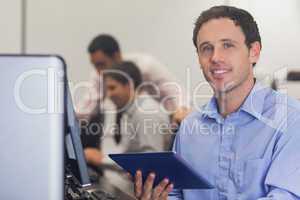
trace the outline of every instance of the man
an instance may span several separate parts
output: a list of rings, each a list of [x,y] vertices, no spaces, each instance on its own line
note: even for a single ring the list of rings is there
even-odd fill
[[[142,77],[140,71],[133,62],[122,62],[119,64],[114,64],[109,71],[104,72],[104,78],[107,90],[107,95],[114,103],[117,107],[117,112],[123,112],[121,120],[121,144],[123,147],[123,152],[134,152],[157,151],[161,151],[165,149],[164,138],[168,134],[169,120],[168,115],[162,111],[159,103],[147,94],[139,89],[142,83]]]
[[[100,144],[99,141],[100,135],[93,132],[101,132],[99,128],[91,133],[87,133],[87,130],[97,127],[102,127],[102,124],[96,126],[97,120],[103,122],[103,113],[105,113],[105,109],[99,112],[99,107],[103,107],[105,94],[102,76],[104,70],[110,69],[112,65],[120,63],[124,60],[129,60],[135,63],[139,68],[141,72],[143,80],[142,86],[141,88],[157,100],[162,105],[166,113],[172,114],[172,120],[174,124],[179,123],[190,111],[188,105],[185,101],[186,97],[184,89],[177,83],[175,78],[168,71],[165,66],[151,56],[138,53],[125,55],[123,59],[120,47],[116,39],[110,35],[102,34],[92,40],[88,47],[91,62],[96,69],[92,75],[91,82],[91,89],[77,108],[77,114],[79,118],[89,121],[90,126],[83,131],[82,138],[85,148],[84,152],[88,163],[98,167],[102,162],[103,156],[99,148]],[[116,117],[117,124],[119,121],[122,113],[119,113]]]
[[[137,172],[135,176],[135,194],[138,199],[168,199],[169,193],[169,199],[202,200],[213,200],[217,199],[232,200],[293,200],[300,199],[300,159],[299,148],[300,136],[299,132],[300,124],[300,106],[299,102],[263,86],[256,82],[253,73],[253,68],[260,57],[261,41],[257,25],[253,18],[247,11],[229,6],[217,6],[204,11],[197,20],[194,28],[193,41],[198,53],[199,62],[206,79],[214,90],[214,96],[202,110],[193,113],[184,120],[177,134],[173,149],[203,176],[216,187],[212,190],[175,190],[171,192],[173,185],[169,183],[168,179],[163,180],[159,185],[152,189],[155,173],[149,175],[144,185],[142,185],[141,172]]]
[[[101,78],[102,71],[110,68],[113,64],[122,62],[123,60],[134,62],[139,68],[142,74],[143,80],[143,89],[146,91],[162,104],[167,112],[174,113],[178,108],[181,112],[176,113],[175,121],[180,121],[184,118],[188,111],[186,107],[188,103],[185,102],[186,96],[184,89],[176,80],[172,74],[167,70],[165,66],[153,57],[149,55],[141,53],[135,53],[123,55],[117,41],[112,35],[102,34],[94,38],[89,45],[88,50],[91,62],[94,66],[96,70],[91,74],[91,83],[92,87],[87,99],[80,106],[79,114],[88,114],[94,110],[94,108],[97,104],[95,102],[103,97],[102,91],[103,85]]]

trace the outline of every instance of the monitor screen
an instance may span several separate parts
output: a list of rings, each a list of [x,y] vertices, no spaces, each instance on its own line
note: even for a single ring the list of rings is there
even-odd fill
[[[65,137],[66,149],[66,168],[67,172],[71,173],[77,180],[80,185],[80,186],[84,187],[90,185],[90,180],[88,175],[87,166],[84,156],[83,149],[80,137],[80,132],[81,130],[73,108],[73,106],[71,94],[69,89],[67,85],[65,96],[66,98],[66,120],[66,133]]]

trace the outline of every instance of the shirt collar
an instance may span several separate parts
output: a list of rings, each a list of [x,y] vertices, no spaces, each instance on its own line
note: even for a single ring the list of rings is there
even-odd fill
[[[250,93],[240,108],[240,110],[241,110],[257,118],[257,119],[261,119],[262,113],[263,113],[264,103],[265,98],[267,95],[271,90],[269,87],[265,86],[258,82],[256,82]]]
[[[146,94],[142,94],[144,95],[139,95],[135,96],[134,100],[131,102],[130,103],[124,112],[124,113],[130,117],[132,117],[136,111],[136,110],[140,108],[137,107],[142,105],[144,100],[150,97]]]
[[[131,102],[130,103],[127,108],[124,112],[124,114],[128,115],[130,117],[134,114],[137,108],[136,107],[136,100],[135,100]]]
[[[253,116],[258,119],[260,119],[263,111],[264,101],[264,100],[270,89],[269,87],[264,86],[257,81],[256,82],[246,99],[237,112],[243,111]],[[217,101],[216,97],[213,96],[207,104],[205,105],[201,111],[204,117],[208,117],[217,119],[221,116],[218,112],[218,108]]]
[[[202,113],[204,117],[217,118],[218,114],[219,116],[218,109],[217,101],[216,97],[213,96],[210,100],[203,108],[201,111],[201,113]]]

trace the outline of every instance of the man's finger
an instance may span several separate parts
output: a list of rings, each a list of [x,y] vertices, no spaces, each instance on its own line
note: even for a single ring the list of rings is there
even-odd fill
[[[142,194],[143,199],[150,199],[152,195],[153,183],[154,183],[155,175],[154,173],[150,173],[146,180],[144,184],[144,188],[143,195]]]
[[[135,179],[134,187],[135,195],[138,199],[139,198],[141,197],[143,192],[142,189],[142,174],[140,170],[139,170],[136,172]]]
[[[167,200],[168,198],[169,193],[172,191],[174,186],[172,185],[174,184],[169,184],[167,187],[162,193],[160,197],[160,200]]]
[[[174,185],[173,184],[169,184],[167,187],[162,193],[160,197],[160,200],[167,200],[168,198],[169,193],[173,190]]]
[[[167,184],[168,186],[169,180],[165,178],[164,180],[159,183],[160,184],[156,186],[153,192],[152,196],[154,200],[158,199],[158,198],[161,194],[166,188]]]

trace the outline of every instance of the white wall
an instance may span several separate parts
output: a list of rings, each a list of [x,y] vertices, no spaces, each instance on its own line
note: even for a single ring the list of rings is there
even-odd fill
[[[110,33],[116,36],[119,40],[122,48],[124,52],[129,52],[138,51],[147,52],[155,56],[169,67],[170,71],[176,74],[181,82],[185,81],[185,67],[192,67],[191,72],[194,81],[199,81],[200,71],[197,63],[195,51],[192,42],[192,35],[193,23],[201,11],[213,5],[223,3],[223,1],[219,0],[211,1],[207,0],[203,1],[195,0],[184,1],[180,0],[154,0],[150,1],[132,0],[128,1],[120,0],[95,0],[83,1],[63,0],[39,1],[29,0],[28,33],[28,52],[33,53],[43,52],[46,53],[58,53],[64,56],[69,66],[69,75],[71,79],[75,81],[88,79],[89,72],[92,68],[89,62],[86,50],[88,44],[93,37],[100,33]]]
[[[300,0],[288,0],[284,1],[276,0],[266,0],[262,1],[258,0],[231,0],[229,5],[239,6],[251,12],[254,16],[258,24],[261,33],[262,41],[262,52],[260,60],[257,66],[257,72],[261,74],[265,74],[273,76],[273,74],[277,72],[284,67],[300,70],[300,50],[299,52],[300,44]]]
[[[181,83],[186,81],[186,68],[191,66],[190,73],[193,85],[203,79],[196,58],[195,50],[191,40],[194,21],[201,11],[211,6],[224,3],[241,7],[247,9],[253,14],[257,21],[261,32],[263,45],[261,58],[256,69],[260,74],[271,73],[284,66],[295,68],[300,68],[300,57],[298,53],[300,29],[300,2],[296,0],[287,0],[283,2],[278,0],[222,0],[206,1],[192,0],[187,1],[177,0],[154,0],[150,1],[132,0],[91,0],[87,1],[57,0],[45,1],[28,0],[27,53],[54,53],[61,54],[66,60],[69,66],[69,78],[76,82],[80,80],[87,80],[91,67],[86,50],[87,45],[94,36],[102,32],[114,34],[119,40],[124,52],[141,51],[153,54],[169,67],[170,71],[177,75]],[[0,52],[19,53],[21,48],[21,0],[1,0],[0,14],[1,36]]]
[[[0,53],[20,53],[21,49],[21,0],[0,0],[0,25],[1,29],[0,44]]]

